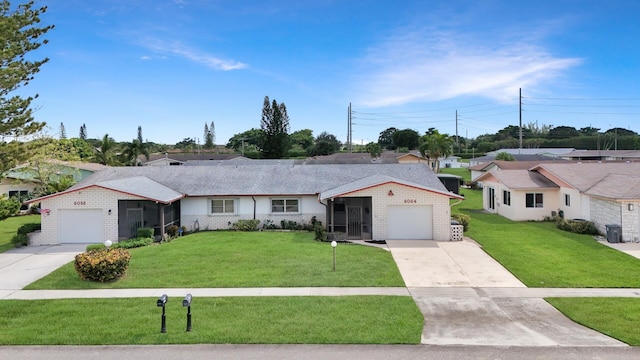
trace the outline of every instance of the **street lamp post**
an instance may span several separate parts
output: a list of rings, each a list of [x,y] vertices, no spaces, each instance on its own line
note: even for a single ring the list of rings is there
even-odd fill
[[[337,243],[335,240],[331,242],[331,244],[333,252],[333,270],[335,273],[336,269],[336,251]]]

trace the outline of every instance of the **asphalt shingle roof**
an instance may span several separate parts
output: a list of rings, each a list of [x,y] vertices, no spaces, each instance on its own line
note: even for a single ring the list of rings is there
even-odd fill
[[[74,186],[69,191],[80,188],[107,183],[114,187],[120,182],[125,188],[131,182],[131,178],[144,177],[164,186],[169,190],[188,196],[243,195],[304,195],[317,194],[373,176],[385,176],[398,182],[415,184],[420,187],[445,194],[451,194],[444,186],[426,164],[410,163],[412,164],[349,164],[317,165],[235,164],[196,166],[116,167],[97,172]],[[174,196],[168,192],[162,196],[170,197]],[[133,186],[138,187],[135,182]]]

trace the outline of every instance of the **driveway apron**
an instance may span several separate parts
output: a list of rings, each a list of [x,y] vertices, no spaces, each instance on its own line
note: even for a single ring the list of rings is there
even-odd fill
[[[421,343],[433,345],[537,346],[627,346],[621,342],[574,323],[541,298],[517,297],[517,289],[526,288],[520,281],[481,249],[480,245],[469,239],[455,242],[439,242],[419,240],[388,241],[388,246],[410,292],[425,318]],[[483,291],[483,288],[505,288],[502,292]],[[514,289],[512,298],[508,289]]]

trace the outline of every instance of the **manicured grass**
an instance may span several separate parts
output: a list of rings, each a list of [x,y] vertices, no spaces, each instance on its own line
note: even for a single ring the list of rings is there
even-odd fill
[[[529,287],[640,287],[640,260],[599,243],[592,236],[575,234],[557,229],[553,222],[513,222],[501,216],[485,213],[477,209],[479,198],[481,202],[481,192],[464,189],[466,199],[457,210],[470,215],[471,219],[469,230],[466,234],[482,245],[484,250],[498,261]]]
[[[0,253],[8,250],[14,248],[14,246],[11,242],[11,240],[16,234],[17,229],[21,226],[27,223],[40,223],[40,215],[25,215],[23,216],[16,216],[8,218],[4,220],[0,221]]]
[[[19,301],[7,300],[0,301],[0,345],[63,345],[134,344],[177,344],[222,343],[247,344],[255,343],[278,344],[419,344],[424,319],[411,297],[387,296],[344,296],[340,297],[268,297],[226,298],[194,298],[192,304],[192,332],[186,332],[186,309],[181,306],[181,299],[169,298],[166,309],[167,333],[160,334],[161,308],[156,307],[156,298],[114,299],[78,299]]]
[[[636,298],[548,298],[547,301],[563,313],[574,321],[633,346],[640,346],[640,333],[638,329],[640,322],[640,299]]]
[[[339,244],[336,249],[337,256],[337,271],[333,271],[332,249],[330,244],[314,241],[312,232],[225,232],[202,232],[182,237],[169,243],[130,250],[132,259],[126,277],[113,283],[104,284],[80,280],[71,262],[48,276],[28,286],[27,289],[77,289],[100,288],[169,288],[272,287],[387,287],[404,286],[404,282],[390,253],[382,249],[352,244]]]

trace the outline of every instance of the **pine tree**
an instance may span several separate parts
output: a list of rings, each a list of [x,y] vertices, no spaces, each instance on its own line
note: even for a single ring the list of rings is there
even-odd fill
[[[215,126],[214,121],[212,121],[209,128],[209,132],[211,133],[211,139],[214,146],[215,148],[216,139]]]
[[[263,137],[261,147],[262,153],[262,157],[268,159],[276,159],[285,157],[289,147],[288,135],[289,129],[289,117],[284,103],[278,104],[275,98],[271,104],[268,96],[265,96],[263,106],[261,122],[261,129],[263,133]]]
[[[59,134],[59,139],[67,139],[65,127],[63,123],[61,121],[60,125]]]
[[[212,135],[211,131],[207,123],[205,121],[204,136],[204,148],[207,149],[212,149],[214,146]]]
[[[40,22],[40,16],[46,12],[47,7],[33,8],[34,1],[12,8],[8,0],[0,1],[0,39],[1,43],[0,62],[0,123],[0,174],[28,158],[29,153],[26,145],[20,141],[20,137],[37,133],[44,127],[45,123],[35,121],[31,107],[31,101],[39,95],[24,97],[13,93],[33,80],[34,76],[49,59],[35,60],[27,54],[49,41],[42,38],[54,25],[39,27],[33,26]]]
[[[85,126],[84,122],[80,128],[79,134],[79,138],[83,140],[86,140],[87,136],[86,125]]]

